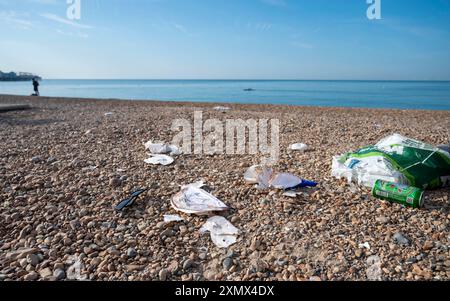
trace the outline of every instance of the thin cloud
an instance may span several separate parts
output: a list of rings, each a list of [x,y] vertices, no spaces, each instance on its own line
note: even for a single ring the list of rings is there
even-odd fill
[[[2,21],[9,25],[19,27],[24,29],[28,29],[34,27],[33,23],[26,19],[27,15],[28,14],[21,14],[14,11],[0,11],[0,21]]]
[[[187,27],[185,27],[182,25],[177,23],[173,23],[174,28],[181,32],[186,34],[188,32],[186,28]]]
[[[45,14],[41,14],[40,16],[49,20],[57,22],[63,24],[71,26],[77,28],[86,29],[90,29],[94,27],[88,25],[77,23],[68,19],[60,17],[60,16],[54,14],[48,13],[43,13]]]
[[[260,31],[267,31],[272,29],[273,25],[274,24],[264,22],[256,23],[248,22],[247,24],[247,28],[250,29],[252,29]]]
[[[84,33],[78,32],[69,32],[58,29],[56,31],[58,34],[67,36],[83,38],[85,39],[89,37],[89,35]]]
[[[311,49],[315,47],[311,44],[298,41],[294,41],[290,43],[292,44],[292,45],[297,48],[306,49]]]

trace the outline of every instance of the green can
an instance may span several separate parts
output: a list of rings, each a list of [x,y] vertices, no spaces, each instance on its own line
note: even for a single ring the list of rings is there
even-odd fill
[[[398,184],[381,180],[377,180],[373,188],[372,193],[373,196],[378,198],[392,202],[398,203],[403,205],[415,208],[419,208],[423,206],[423,196],[424,190],[411,186]]]

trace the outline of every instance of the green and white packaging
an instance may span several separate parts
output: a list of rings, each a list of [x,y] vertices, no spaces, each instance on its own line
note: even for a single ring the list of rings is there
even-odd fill
[[[450,184],[450,154],[444,150],[416,140],[404,137],[398,134],[393,135],[383,139],[375,145],[363,148],[355,152],[351,152],[333,158],[332,167],[332,176],[339,178],[345,177],[350,181],[354,181],[361,185],[372,187],[378,179],[394,183],[408,185],[424,189],[432,189],[442,187]]]

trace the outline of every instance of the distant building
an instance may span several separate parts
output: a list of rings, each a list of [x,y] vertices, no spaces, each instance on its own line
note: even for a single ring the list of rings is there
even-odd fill
[[[34,78],[38,78],[36,79],[41,80],[41,77],[38,76],[31,73],[23,72],[16,73],[14,72],[5,73],[1,71],[0,72],[0,81],[29,81],[33,79]]]

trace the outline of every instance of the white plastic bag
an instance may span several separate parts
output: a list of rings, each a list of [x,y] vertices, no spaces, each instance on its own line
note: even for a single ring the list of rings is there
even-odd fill
[[[172,157],[165,155],[151,155],[153,156],[143,161],[148,164],[158,165],[162,165],[166,166],[171,164],[175,161],[174,160]]]
[[[212,212],[223,211],[230,209],[224,203],[209,193],[200,188],[196,184],[192,185],[189,185],[182,187],[181,191],[173,197],[171,202],[172,206],[175,210],[189,214],[206,215]]]
[[[178,147],[174,145],[170,145],[166,143],[155,143],[151,141],[147,141],[149,142],[145,143],[145,148],[152,154],[162,154],[179,155],[182,153],[181,152],[178,148]]]
[[[204,233],[209,231],[212,240],[215,245],[220,248],[227,248],[233,244],[237,241],[237,235],[239,234],[239,230],[231,224],[228,220],[221,216],[213,216],[207,220],[205,224],[201,227],[200,232]]]
[[[299,151],[303,152],[308,150],[309,148],[306,144],[302,143],[297,143],[292,145],[291,144],[290,149],[295,151]]]
[[[183,221],[185,220],[181,217],[177,215],[164,215],[164,221],[165,223],[178,222]]]

